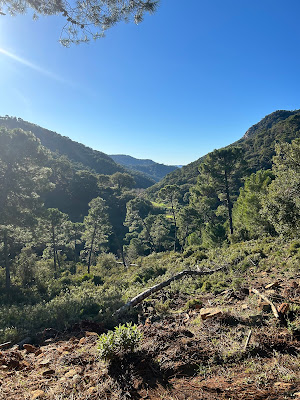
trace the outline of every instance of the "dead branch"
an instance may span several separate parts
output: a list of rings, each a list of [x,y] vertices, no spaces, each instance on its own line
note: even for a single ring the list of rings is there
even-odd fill
[[[119,315],[128,309],[135,306],[151,295],[161,290],[165,287],[169,285],[173,282],[181,279],[186,276],[191,276],[196,275],[200,276],[205,275],[210,275],[214,273],[225,269],[228,266],[223,266],[213,270],[202,271],[198,268],[197,270],[185,270],[158,284],[146,290],[133,298],[120,308],[114,312],[113,316]]]
[[[252,333],[252,330],[250,330],[247,337],[244,347],[244,350],[245,352],[249,344]]]
[[[251,291],[259,296],[266,302],[270,305],[273,313],[276,318],[279,319],[279,315],[276,307],[266,296],[262,294],[256,289],[252,288]]]
[[[7,342],[0,344],[0,349],[3,348],[7,347],[13,343],[9,341],[10,342]]]

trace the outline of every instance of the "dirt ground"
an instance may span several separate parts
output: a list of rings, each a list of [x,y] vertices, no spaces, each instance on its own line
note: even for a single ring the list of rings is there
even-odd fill
[[[105,327],[89,321],[82,322],[67,332],[60,333],[51,328],[40,334],[40,343],[34,345],[26,344],[22,347],[2,348],[0,352],[0,400],[69,399],[164,399],[168,400],[201,399],[261,400],[300,399],[300,333],[295,321],[299,321],[300,297],[299,277],[270,283],[262,274],[255,286],[272,301],[280,312],[279,319],[274,316],[270,307],[248,289],[230,290],[216,296],[209,294],[201,296],[201,307],[197,301],[189,308],[185,307],[188,298],[180,294],[173,296],[169,309],[163,313],[156,311],[156,302],[161,301],[160,295],[146,302],[141,309],[139,329],[143,332],[143,341],[139,350],[131,354],[124,354],[110,363],[103,362],[98,358],[97,343],[98,335],[105,331]]]

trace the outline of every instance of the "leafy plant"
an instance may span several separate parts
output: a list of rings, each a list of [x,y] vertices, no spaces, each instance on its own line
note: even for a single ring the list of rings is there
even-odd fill
[[[107,360],[111,360],[122,355],[122,354],[134,352],[134,351],[139,344],[142,339],[142,333],[138,329],[137,325],[133,325],[129,323],[116,327],[114,331],[110,331],[106,334],[102,334],[99,338],[98,345],[99,355],[101,359]]]

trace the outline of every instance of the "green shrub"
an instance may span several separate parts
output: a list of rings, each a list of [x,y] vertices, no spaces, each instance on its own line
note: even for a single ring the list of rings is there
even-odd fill
[[[300,254],[300,241],[296,241],[292,243],[289,248],[289,253],[292,255],[294,255],[298,253],[299,252]]]
[[[201,300],[197,299],[191,299],[186,302],[188,303],[186,303],[184,308],[188,310],[194,309],[201,308],[203,304]]]
[[[133,352],[139,344],[142,338],[142,333],[139,331],[137,326],[130,323],[125,324],[127,325],[120,325],[116,327],[114,331],[110,331],[106,334],[102,334],[99,338],[98,345],[99,355],[101,359],[107,360],[111,360],[124,354]]]

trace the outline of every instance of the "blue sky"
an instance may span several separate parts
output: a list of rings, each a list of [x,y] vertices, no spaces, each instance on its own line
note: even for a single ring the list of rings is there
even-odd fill
[[[30,16],[0,16],[0,115],[17,116],[109,154],[128,154],[138,158],[148,158],[167,164],[187,164],[212,150],[229,144],[240,138],[248,128],[266,115],[278,109],[300,109],[300,24],[300,0],[161,0],[159,10],[139,25],[121,24],[108,31],[106,37],[90,44],[64,48],[58,42],[63,22],[59,17],[48,17],[33,21]]]

